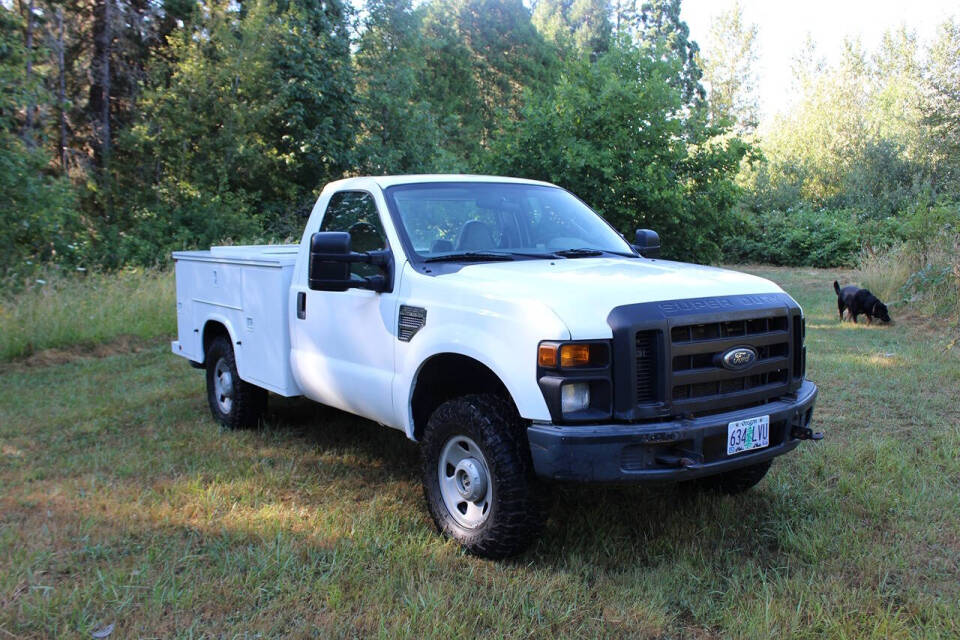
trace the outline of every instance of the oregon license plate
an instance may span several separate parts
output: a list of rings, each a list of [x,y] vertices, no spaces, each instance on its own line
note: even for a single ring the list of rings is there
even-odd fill
[[[769,445],[769,414],[749,419],[731,422],[728,425],[727,454],[730,455],[765,447]]]

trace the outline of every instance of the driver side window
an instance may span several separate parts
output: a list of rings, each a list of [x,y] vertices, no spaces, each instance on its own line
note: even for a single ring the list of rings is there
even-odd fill
[[[320,231],[334,231],[349,232],[351,236],[352,251],[363,252],[386,249],[388,245],[375,201],[369,193],[358,191],[344,191],[333,194],[324,213]],[[377,275],[381,271],[374,265],[355,263],[351,265],[351,273],[360,277]]]

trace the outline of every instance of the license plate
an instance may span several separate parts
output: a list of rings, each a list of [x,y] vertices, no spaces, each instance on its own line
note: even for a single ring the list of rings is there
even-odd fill
[[[769,414],[749,419],[731,422],[728,425],[727,455],[735,454],[765,447],[769,445]]]

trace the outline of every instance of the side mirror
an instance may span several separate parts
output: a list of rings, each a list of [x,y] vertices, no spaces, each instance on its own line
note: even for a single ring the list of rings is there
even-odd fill
[[[311,290],[330,291],[345,291],[351,288],[363,288],[379,292],[390,291],[392,281],[389,277],[390,251],[374,251],[360,254],[351,250],[351,235],[346,232],[318,232],[311,235],[308,268],[308,285]],[[387,275],[378,275],[361,278],[353,278],[350,267],[354,263],[365,263],[379,266],[387,271]]]
[[[634,249],[643,256],[649,258],[653,258],[659,256],[661,246],[659,236],[655,231],[648,229],[637,229],[635,238]]]

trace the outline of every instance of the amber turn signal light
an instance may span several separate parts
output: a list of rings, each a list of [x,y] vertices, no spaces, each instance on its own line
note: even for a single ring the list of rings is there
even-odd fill
[[[590,344],[565,344],[560,349],[560,364],[562,368],[585,366],[590,365],[591,353]]]
[[[558,344],[544,343],[539,346],[538,353],[538,362],[539,366],[547,368],[555,368],[557,365],[557,360]]]

